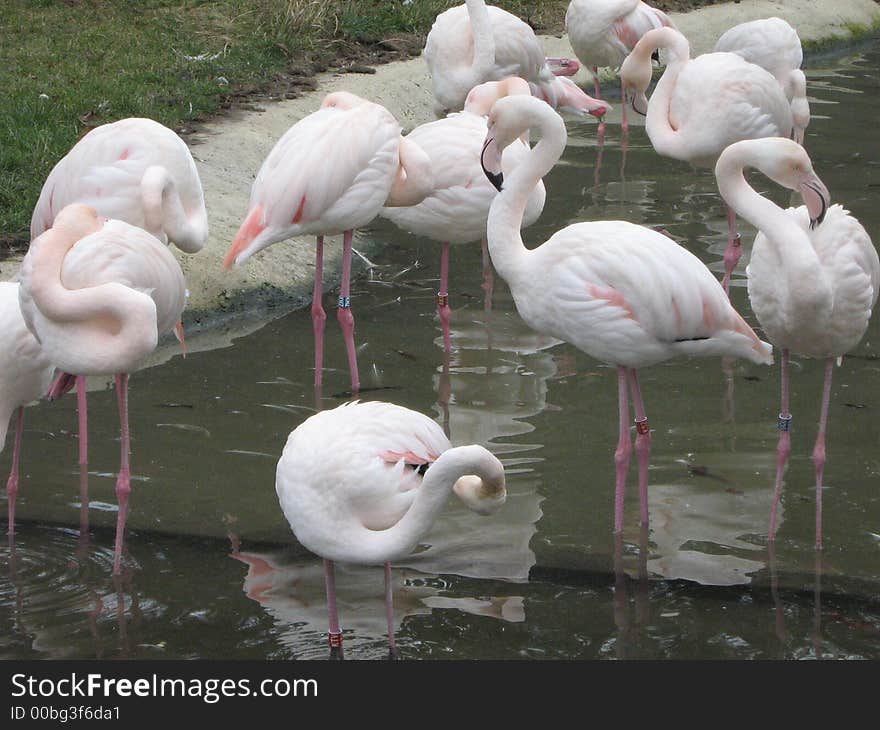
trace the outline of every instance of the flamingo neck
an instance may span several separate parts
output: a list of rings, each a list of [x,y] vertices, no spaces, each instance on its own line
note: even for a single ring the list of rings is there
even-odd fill
[[[671,102],[679,75],[690,59],[689,45],[684,36],[671,28],[665,27],[650,31],[639,42],[633,52],[641,62],[650,68],[652,53],[660,48],[666,49],[670,55],[667,65],[655,88],[649,103],[645,124],[646,131],[656,151],[661,155],[684,160],[689,158],[687,141],[670,123],[670,112]]]
[[[470,70],[473,77],[473,81],[467,91],[489,75],[495,64],[495,41],[488,9],[484,0],[465,0],[472,31],[474,52]]]
[[[141,196],[144,213],[145,229],[166,244],[169,240],[186,253],[196,253],[205,245],[208,233],[208,223],[203,201],[190,213],[185,210],[174,180],[163,166],[150,166],[145,172],[141,181]]]
[[[401,137],[399,148],[399,165],[388,197],[385,202],[385,207],[397,207],[417,205],[433,191],[433,173],[430,159],[427,154],[418,144],[405,137]]]
[[[564,123],[559,115],[546,104],[530,107],[524,118],[531,123],[524,125],[526,130],[536,127],[540,129],[541,139],[526,155],[502,185],[502,189],[492,202],[487,222],[487,240],[492,262],[501,277],[514,289],[519,281],[529,276],[527,261],[530,252],[524,245],[521,235],[522,220],[531,194],[543,177],[550,171],[565,149],[567,137]]]

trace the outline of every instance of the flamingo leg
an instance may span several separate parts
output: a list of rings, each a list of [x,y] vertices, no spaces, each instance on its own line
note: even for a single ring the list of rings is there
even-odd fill
[[[322,306],[323,290],[323,258],[324,236],[318,236],[316,240],[315,266],[313,298],[311,310],[315,347],[315,387],[318,388],[322,385],[323,367],[324,336],[326,320],[326,314]]]
[[[484,309],[488,314],[492,309],[492,300],[494,289],[494,271],[489,252],[487,238],[483,236],[482,243],[482,255],[483,279],[482,288],[485,292]]]
[[[394,630],[393,588],[391,567],[389,562],[384,563],[385,587],[385,602],[387,625],[389,641],[389,659],[397,659],[399,656],[399,651],[396,645]]]
[[[14,524],[15,504],[19,483],[19,473],[20,455],[22,439],[24,407],[20,406],[17,410],[16,421],[16,429],[11,470],[6,487],[8,503],[8,533],[10,541],[14,541]]]
[[[88,461],[88,438],[86,376],[76,376],[78,427],[79,455],[79,465],[85,465]]]
[[[616,470],[614,529],[614,534],[622,534],[624,517],[624,504],[626,488],[626,479],[631,459],[632,449],[628,423],[629,411],[626,368],[618,365],[619,425],[619,439],[614,458]]]
[[[86,557],[88,553],[89,535],[89,509],[90,505],[89,496],[88,470],[86,465],[80,465],[80,479],[79,483],[80,491],[80,519],[78,545],[77,554],[82,558]]]
[[[118,503],[118,510],[114,552],[114,564],[113,575],[119,575],[120,569],[125,527],[127,517],[129,496],[131,492],[130,451],[130,439],[128,417],[128,374],[116,374],[116,391],[119,413],[121,431],[120,448],[120,469],[116,484],[116,492]]]
[[[342,282],[337,313],[337,317],[344,335],[351,377],[351,390],[353,395],[359,391],[359,381],[356,351],[354,337],[355,324],[350,301],[350,285],[352,250],[353,230],[347,230],[344,235]]]
[[[592,70],[594,82],[594,99],[601,100],[600,91],[599,78],[598,71],[598,67],[594,66]],[[601,137],[604,135],[605,127],[604,117],[599,123],[598,128],[598,133]]]
[[[768,564],[770,576],[770,583],[771,597],[774,603],[775,613],[775,632],[778,639],[784,643],[787,639],[784,608],[779,596],[778,589],[778,578],[776,566],[775,543],[771,542],[768,545]]]
[[[788,349],[783,349],[781,359],[781,402],[778,420],[779,439],[777,447],[777,467],[773,501],[771,509],[768,539],[772,545],[775,539],[777,527],[777,513],[782,491],[784,470],[791,451],[790,429],[792,417],[789,409],[790,405],[789,362],[790,353]]]
[[[648,469],[652,440],[649,426],[640,390],[636,369],[628,369],[629,383],[636,414],[635,423],[637,433],[636,437],[635,448],[638,461],[639,475],[640,525],[647,527],[649,523],[647,483],[648,485]]]
[[[725,203],[725,208],[728,227],[728,244],[724,254],[725,273],[722,282],[725,292],[729,296],[729,291],[732,274],[738,263],[742,255],[741,244],[741,238],[737,230],[736,217],[736,212]]]
[[[812,459],[815,465],[816,485],[816,540],[815,544],[816,550],[822,550],[822,499],[823,479],[826,457],[825,438],[831,391],[831,387],[835,358],[827,358],[826,364],[822,399],[818,434],[812,455]]]
[[[440,288],[437,295],[437,309],[443,333],[444,347],[445,352],[450,352],[451,345],[450,332],[450,328],[451,310],[449,304],[448,284],[449,272],[450,244],[443,241],[441,251],[440,284]]]
[[[336,659],[343,659],[343,640],[338,617],[336,598],[334,562],[326,559],[324,561],[325,579],[328,610],[329,633],[328,640],[331,651],[330,657]]]
[[[626,137],[628,134],[629,127],[627,110],[626,95],[623,81],[621,78],[621,101],[622,123],[621,122],[623,136]]]

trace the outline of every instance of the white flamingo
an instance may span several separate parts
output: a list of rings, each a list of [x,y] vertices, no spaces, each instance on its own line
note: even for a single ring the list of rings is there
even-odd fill
[[[791,136],[793,125],[790,105],[776,79],[766,70],[732,53],[706,53],[691,60],[688,40],[673,28],[661,28],[645,34],[621,66],[621,77],[627,97],[636,112],[646,115],[646,132],[658,154],[691,163],[696,166],[712,167],[723,150],[735,141],[776,136]],[[737,230],[735,213],[726,207],[728,223],[728,244],[724,255],[725,273],[722,286],[728,291],[732,273],[741,255],[741,242]],[[670,53],[666,68],[648,104],[645,94],[651,80],[651,54],[659,48],[665,48]]]
[[[825,437],[834,362],[858,344],[866,330],[880,290],[880,260],[865,228],[840,205],[831,205],[828,190],[815,173],[806,151],[792,140],[772,139],[742,141],[727,148],[718,160],[715,170],[720,192],[733,209],[758,229],[747,271],[749,297],[754,312],[771,342],[782,350],[781,366],[782,386],[776,483],[768,539],[775,539],[777,507],[782,487],[782,475],[790,450],[790,410],[788,364],[790,353],[827,360],[818,431],[813,453],[816,481],[816,548],[822,548],[822,482],[826,460]],[[783,210],[748,186],[743,174],[745,168],[755,168],[777,183],[801,194],[806,205]]]
[[[721,286],[701,261],[662,233],[623,221],[578,222],[557,232],[545,244],[528,251],[521,240],[520,226],[529,193],[561,156],[567,142],[564,122],[552,109],[532,98],[515,96],[500,99],[490,112],[483,161],[487,176],[498,183],[500,192],[491,205],[487,230],[489,251],[495,268],[508,284],[520,316],[532,329],[568,342],[589,355],[617,367],[620,423],[618,447],[615,456],[617,470],[614,528],[617,533],[623,529],[624,491],[631,450],[627,419],[629,386],[635,405],[641,517],[643,526],[648,522],[647,473],[651,436],[635,370],[679,356],[734,356],[765,364],[772,363],[772,347],[760,340],[730,304]],[[527,130],[538,127],[541,139],[507,179],[501,179],[500,152]]]
[[[276,491],[283,511],[297,539],[309,550],[324,558],[331,648],[342,649],[342,636],[336,607],[334,561],[362,564],[384,564],[389,642],[392,655],[396,654],[391,593],[392,584],[390,562],[408,555],[430,528],[452,491],[471,509],[485,515],[500,509],[506,498],[505,473],[499,460],[480,445],[452,447],[439,425],[426,416],[406,408],[382,402],[353,402],[311,416],[290,434],[276,471]]]
[[[131,491],[127,395],[129,374],[155,349],[159,336],[172,331],[179,320],[186,301],[185,281],[179,264],[168,248],[144,230],[121,221],[100,219],[92,207],[74,203],[57,214],[51,227],[32,242],[21,266],[19,298],[24,318],[49,360],[61,370],[74,376],[115,374],[121,430],[121,465],[115,488],[119,503],[113,572],[119,573],[129,495]]]

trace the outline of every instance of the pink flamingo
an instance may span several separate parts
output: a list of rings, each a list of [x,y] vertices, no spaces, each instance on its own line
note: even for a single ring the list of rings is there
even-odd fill
[[[579,110],[589,106],[593,100],[571,82],[556,77],[572,75],[578,71],[579,65],[574,59],[546,59],[540,42],[530,26],[513,14],[494,6],[486,6],[485,0],[467,0],[465,4],[454,7],[438,15],[427,37],[424,54],[432,81],[438,117],[462,109],[469,91],[483,82],[500,80],[513,74],[530,82],[533,93],[554,105]]]
[[[777,507],[782,488],[782,476],[790,451],[790,414],[788,362],[791,353],[827,360],[818,431],[813,453],[816,481],[816,549],[822,548],[822,485],[826,457],[825,440],[833,366],[863,338],[880,289],[880,259],[864,227],[840,205],[830,205],[830,193],[815,173],[806,151],[792,140],[774,138],[739,142],[727,148],[718,160],[715,170],[720,192],[729,206],[758,229],[747,270],[749,298],[753,309],[770,342],[782,349],[781,370],[782,385],[776,482],[768,538],[775,540]],[[745,168],[755,168],[778,184],[800,193],[806,205],[784,211],[749,187],[742,172]]]
[[[805,132],[810,120],[810,110],[806,92],[806,77],[801,68],[803,57],[801,42],[796,30],[787,22],[777,17],[772,17],[739,24],[724,33],[715,44],[714,52],[731,52],[739,55],[749,62],[761,66],[775,77],[785,93],[791,105],[794,127],[794,140],[803,145]]]
[[[314,292],[312,310],[315,345],[315,386],[322,384],[323,339],[326,316],[322,306],[323,237],[344,233],[342,281],[337,316],[344,334],[351,376],[352,393],[360,388],[354,339],[354,318],[351,310],[350,283],[353,231],[373,220],[384,206],[404,206],[418,204],[431,190],[432,178],[429,160],[419,146],[400,135],[401,128],[396,119],[383,107],[346,92],[335,92],[325,96],[320,109],[296,123],[277,142],[261,166],[252,188],[248,212],[225,258],[224,267],[240,264],[257,252],[276,242],[298,235],[313,234],[317,236]]]
[[[14,520],[16,496],[18,491],[24,408],[27,404],[40,398],[46,391],[52,379],[54,368],[39,343],[28,329],[22,316],[19,301],[19,284],[15,282],[1,282],[0,287],[0,452],[4,448],[10,417],[16,412],[16,429],[11,470],[6,486],[8,505],[8,530],[11,541],[14,536]]]
[[[128,422],[128,378],[140,361],[154,350],[160,335],[172,332],[185,306],[186,288],[181,268],[168,248],[144,230],[121,221],[100,219],[91,207],[75,203],[63,209],[55,218],[52,227],[33,241],[21,265],[19,298],[24,318],[48,359],[64,372],[78,375],[115,375],[121,430],[121,465],[115,488],[119,503],[114,558],[114,573],[119,573],[130,489],[130,446]]]
[[[529,84],[521,78],[511,77],[499,82],[487,82],[473,89],[469,95],[463,112],[452,114],[442,119],[421,125],[412,131],[408,137],[422,148],[430,159],[434,177],[433,191],[417,206],[383,209],[381,214],[403,230],[441,242],[441,280],[437,300],[438,313],[443,331],[445,350],[450,350],[448,278],[450,245],[485,241],[486,223],[490,205],[497,192],[482,172],[480,157],[486,130],[486,118],[493,103],[504,96],[514,94],[530,95]],[[531,225],[540,215],[544,205],[546,194],[543,182],[539,182],[530,195],[524,219],[524,226]],[[525,142],[519,141],[505,151],[504,168],[509,174],[529,148]],[[491,295],[491,269],[484,243],[484,287],[487,292],[487,304]]]
[[[391,562],[409,554],[431,527],[452,491],[472,510],[487,515],[502,507],[506,499],[505,473],[500,461],[480,445],[452,447],[439,425],[426,416],[406,408],[382,402],[352,402],[311,416],[290,434],[277,467],[276,490],[282,509],[297,539],[308,549],[324,559],[329,619],[329,646],[342,652],[342,634],[336,607],[334,561],[369,565],[382,563],[385,567],[386,609],[391,656],[396,656],[392,599]]]
[[[732,53],[707,53],[691,60],[688,40],[673,28],[661,28],[645,34],[621,66],[621,77],[625,92],[635,111],[646,116],[646,131],[655,149],[660,155],[711,168],[728,145],[740,140],[792,135],[793,123],[790,105],[776,79],[766,70]],[[725,272],[723,279],[724,290],[729,293],[731,275],[741,256],[741,241],[737,230],[735,213],[725,204],[729,236],[724,258]],[[666,48],[671,56],[648,104],[645,94],[651,79],[651,54],[659,48]]]
[[[598,68],[603,67],[618,68],[643,35],[651,29],[675,26],[666,14],[638,0],[572,0],[566,10],[565,27],[575,54],[584,65],[592,70],[596,98],[600,98]],[[627,106],[624,101],[622,105],[622,128],[625,135],[628,131]],[[626,97],[622,90],[621,98]]]
[[[201,182],[192,156],[183,140],[170,129],[151,119],[128,118],[94,128],[81,138],[54,167],[44,184],[31,219],[31,240],[35,239],[51,227],[56,215],[69,204],[82,203],[94,208],[100,216],[120,220],[145,230],[164,243],[172,242],[185,253],[196,253],[204,247],[208,236],[208,222]],[[68,373],[60,373],[49,393],[51,399],[57,398],[76,384],[79,416],[79,464],[87,463],[87,402],[85,377],[72,378]],[[174,333],[183,345],[184,339],[182,324],[178,323]]]
[[[645,227],[622,221],[579,222],[556,232],[545,244],[530,250],[524,246],[519,230],[529,193],[561,156],[566,146],[565,123],[552,109],[531,98],[517,96],[500,99],[490,112],[483,161],[487,176],[498,183],[500,192],[492,203],[487,224],[488,248],[496,269],[509,286],[521,318],[536,331],[568,342],[589,355],[617,367],[620,423],[617,452],[614,531],[622,531],[625,482],[632,451],[626,422],[628,409],[627,386],[634,400],[641,517],[641,524],[648,525],[647,474],[651,435],[635,370],[679,356],[734,356],[765,364],[772,363],[772,351],[734,310],[717,280],[699,259],[665,235]],[[500,152],[524,132],[537,127],[542,140],[526,155],[509,178],[501,180]]]

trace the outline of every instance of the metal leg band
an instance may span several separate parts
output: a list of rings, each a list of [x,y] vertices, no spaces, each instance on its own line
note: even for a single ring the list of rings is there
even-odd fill
[[[349,296],[340,296],[338,302],[338,307],[341,309],[351,309],[351,301]]]
[[[449,303],[449,294],[442,294],[438,293],[437,297],[437,301],[438,307],[447,307]]]
[[[343,644],[343,637],[341,633],[337,634],[332,633],[328,635],[328,643],[331,648],[341,648]]]
[[[650,427],[647,418],[643,420],[635,420],[635,424],[638,435],[647,435],[650,431]]]
[[[789,432],[792,419],[792,414],[783,415],[785,414],[779,414],[778,419],[777,429],[781,432]]]

